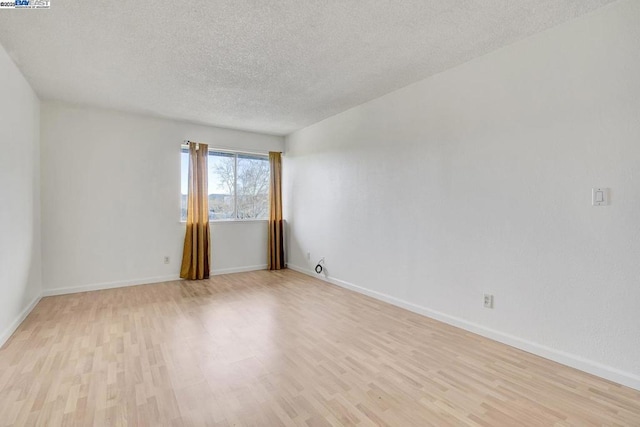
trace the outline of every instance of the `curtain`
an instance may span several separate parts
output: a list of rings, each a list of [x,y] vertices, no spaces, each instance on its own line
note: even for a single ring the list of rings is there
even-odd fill
[[[189,142],[189,170],[186,229],[180,277],[193,280],[209,278],[210,268],[210,237],[208,195],[208,145]]]
[[[285,268],[283,236],[282,202],[281,179],[281,153],[277,152],[269,152],[270,174],[269,203],[268,238],[268,270],[279,270]]]

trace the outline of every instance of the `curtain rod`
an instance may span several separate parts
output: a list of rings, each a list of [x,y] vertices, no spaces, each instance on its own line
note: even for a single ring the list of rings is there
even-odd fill
[[[252,151],[239,149],[230,147],[214,146],[210,145],[209,143],[209,148],[214,150],[225,151],[236,152],[246,154],[251,154],[268,155],[269,151],[262,151],[256,150]],[[183,145],[187,145],[190,143],[198,143],[198,142],[186,140],[183,140]],[[282,153],[283,152],[279,151],[278,152],[282,154]]]

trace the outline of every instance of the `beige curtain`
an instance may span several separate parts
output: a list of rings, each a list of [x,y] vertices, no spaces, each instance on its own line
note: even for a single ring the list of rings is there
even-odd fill
[[[282,201],[281,180],[281,153],[277,152],[269,152],[270,174],[269,205],[270,203],[268,227],[268,270],[279,270],[285,268],[283,237]]]
[[[189,142],[189,172],[186,229],[180,277],[187,279],[209,279],[210,245],[209,211],[208,202],[208,145]]]

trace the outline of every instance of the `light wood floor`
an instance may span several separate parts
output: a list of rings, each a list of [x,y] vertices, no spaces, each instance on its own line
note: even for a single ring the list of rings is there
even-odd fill
[[[44,298],[0,352],[0,425],[131,425],[150,426],[241,425],[264,426],[293,425],[489,426],[546,425],[611,425],[640,426],[640,393],[392,306],[291,271],[277,272],[262,271],[222,276],[199,282],[174,282]]]

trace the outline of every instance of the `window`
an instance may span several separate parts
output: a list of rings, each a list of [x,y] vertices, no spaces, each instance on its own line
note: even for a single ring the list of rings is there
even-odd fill
[[[270,173],[268,156],[221,151],[210,149],[208,160],[209,220],[218,220],[266,219],[268,215],[268,197]],[[185,222],[187,214],[187,206],[189,155],[188,148],[183,146],[181,153],[181,220]]]

